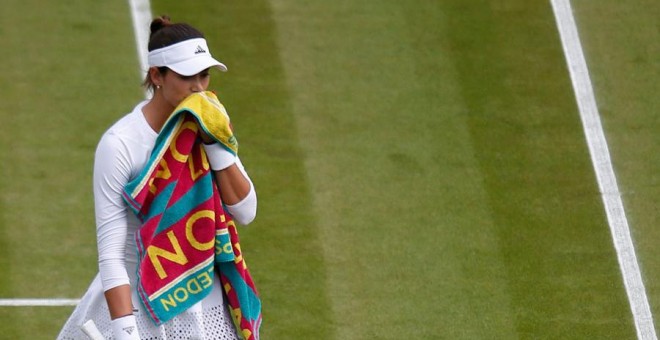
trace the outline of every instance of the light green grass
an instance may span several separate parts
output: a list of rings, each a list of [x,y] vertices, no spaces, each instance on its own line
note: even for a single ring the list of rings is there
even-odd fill
[[[657,1],[639,0],[633,4],[610,1],[595,3],[579,0],[574,5],[591,74],[620,189],[634,241],[637,247],[638,258],[654,315],[660,315],[660,252],[658,248],[660,213],[658,206],[660,199],[660,157],[658,153],[660,146],[660,118],[658,114],[660,86],[658,79],[660,75],[660,32],[657,19],[660,15],[660,5]]]
[[[448,7],[462,12],[475,10],[481,12],[468,20],[453,15],[451,25],[459,71],[462,75],[462,91],[470,110],[469,123],[489,195],[489,203],[495,212],[497,229],[502,245],[517,326],[519,336],[527,338],[630,338],[634,332],[612,244],[584,139],[549,3],[530,4],[520,1],[495,4],[484,2],[467,5],[456,1],[456,7]]]
[[[2,51],[0,94],[0,114],[2,125],[0,132],[1,166],[0,198],[1,261],[0,298],[26,297],[44,298],[81,296],[96,271],[96,247],[91,195],[91,172],[94,149],[101,132],[122,114],[130,109],[129,103],[139,97],[140,90],[135,81],[137,64],[127,5],[121,2],[97,3],[82,1],[43,4],[37,1],[3,1],[1,12],[0,47]],[[0,334],[10,334],[13,339],[53,339],[71,308],[6,308],[1,308]],[[23,319],[31,315],[36,318],[27,322]]]

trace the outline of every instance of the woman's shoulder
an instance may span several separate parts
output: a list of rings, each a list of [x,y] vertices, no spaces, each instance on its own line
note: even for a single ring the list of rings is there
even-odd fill
[[[127,133],[130,135],[131,133],[138,132],[145,127],[141,124],[140,120],[144,120],[142,112],[142,108],[147,102],[141,102],[135,106],[133,110],[125,114],[111,125],[106,131],[105,134],[123,134]]]
[[[139,103],[132,112],[126,114],[118,120],[108,129],[105,132],[98,143],[95,154],[95,159],[101,163],[106,162],[108,168],[123,168],[126,173],[130,175],[137,169],[139,169],[148,157],[154,144],[157,135],[146,122],[141,110],[143,103]]]
[[[148,140],[155,138],[156,134],[149,126],[144,117],[141,110],[146,101],[140,103],[130,112],[120,118],[107,129],[101,138],[100,143],[107,142],[136,142],[143,143],[145,138]]]

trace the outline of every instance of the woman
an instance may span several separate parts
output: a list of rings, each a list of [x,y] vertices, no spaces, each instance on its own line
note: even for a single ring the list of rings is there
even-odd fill
[[[179,103],[193,93],[206,91],[210,80],[210,67],[226,71],[227,67],[212,57],[202,33],[188,24],[170,22],[169,17],[163,16],[152,21],[149,45],[149,71],[143,84],[154,92],[152,98],[137,105],[132,111],[117,122],[104,134],[98,145],[95,158],[93,179],[99,260],[99,273],[59,335],[58,339],[75,339],[86,338],[81,328],[86,321],[93,320],[92,328],[96,328],[107,338],[126,339],[238,339],[216,274],[211,293],[202,300],[174,318],[157,327],[140,303],[136,291],[136,267],[138,260],[134,236],[141,223],[122,198],[122,193],[127,183],[140,174],[149,158],[158,134],[169,116]],[[240,224],[249,224],[256,215],[257,198],[253,185],[238,157],[216,143],[205,144],[211,140],[205,135],[204,147],[222,199],[228,213]]]

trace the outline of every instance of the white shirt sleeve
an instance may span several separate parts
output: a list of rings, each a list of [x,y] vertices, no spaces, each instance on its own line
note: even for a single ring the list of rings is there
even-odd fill
[[[129,284],[129,277],[127,273],[125,260],[126,252],[126,240],[128,227],[127,222],[127,207],[122,198],[122,192],[130,176],[130,164],[128,151],[118,138],[111,135],[104,135],[97,147],[94,164],[93,184],[97,238],[99,270],[104,291],[125,284]]]
[[[255,219],[257,210],[257,198],[253,183],[245,170],[243,165],[238,157],[236,159],[236,164],[241,172],[250,183],[250,190],[247,196],[239,202],[233,205],[227,205],[226,207],[229,212],[237,223],[243,225],[247,225]]]

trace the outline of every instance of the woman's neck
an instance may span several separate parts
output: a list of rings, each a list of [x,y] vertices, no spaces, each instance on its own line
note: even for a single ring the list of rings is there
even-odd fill
[[[152,98],[142,109],[143,114],[147,122],[154,131],[158,133],[161,129],[174,108],[168,103],[162,97],[156,94]]]

